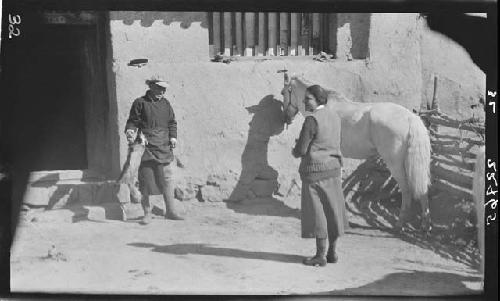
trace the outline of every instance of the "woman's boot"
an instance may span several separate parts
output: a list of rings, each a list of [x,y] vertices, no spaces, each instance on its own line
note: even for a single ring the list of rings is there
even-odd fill
[[[327,246],[327,239],[316,238],[316,245],[317,249],[316,254],[314,257],[304,259],[303,262],[305,265],[312,266],[325,266],[327,262],[326,256]]]
[[[326,257],[328,263],[337,263],[338,261],[338,256],[336,252],[336,246],[337,238],[336,238],[332,240],[331,239]]]

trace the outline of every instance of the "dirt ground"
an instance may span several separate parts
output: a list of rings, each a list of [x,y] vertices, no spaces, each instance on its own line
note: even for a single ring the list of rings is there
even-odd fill
[[[387,295],[432,295],[477,294],[481,293],[482,279],[477,270],[477,259],[474,252],[466,254],[463,247],[443,243],[434,233],[427,237],[418,231],[409,230],[401,234],[393,232],[390,227],[370,225],[362,214],[354,214],[350,211],[350,228],[338,244],[339,262],[322,268],[304,266],[301,262],[302,258],[313,254],[315,250],[314,240],[300,238],[299,202],[296,198],[287,203],[274,198],[248,200],[237,204],[220,202],[216,203],[191,201],[184,203],[188,219],[184,221],[171,221],[156,217],[150,225],[142,226],[135,220],[125,222],[112,220],[67,222],[60,219],[40,219],[36,222],[25,222],[20,226],[11,257],[11,291],[38,292],[66,292],[144,294],[284,294]]]

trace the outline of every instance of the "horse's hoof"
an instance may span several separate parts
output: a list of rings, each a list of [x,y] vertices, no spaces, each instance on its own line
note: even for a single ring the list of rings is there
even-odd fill
[[[423,232],[427,235],[429,235],[431,233],[432,229],[432,224],[425,224],[427,225],[423,225],[422,228]]]
[[[395,225],[395,230],[398,232],[403,232],[403,223],[402,223],[398,221]]]

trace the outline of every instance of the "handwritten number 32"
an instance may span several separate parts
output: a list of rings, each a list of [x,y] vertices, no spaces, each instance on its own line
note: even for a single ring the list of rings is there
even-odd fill
[[[11,36],[19,36],[20,34],[20,29],[14,26],[15,25],[17,25],[21,23],[21,18],[19,15],[15,15],[13,16],[9,14],[9,39],[13,37]]]

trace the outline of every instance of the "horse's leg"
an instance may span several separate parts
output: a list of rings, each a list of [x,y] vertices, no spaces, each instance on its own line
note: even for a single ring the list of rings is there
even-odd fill
[[[422,214],[422,223],[421,223],[423,231],[427,233],[431,232],[432,227],[430,215],[429,204],[429,202],[427,194],[420,196],[419,201],[421,206]]]
[[[404,167],[403,159],[399,160],[394,160],[398,157],[392,157],[394,158],[384,160],[388,168],[391,172],[391,174],[395,179],[398,184],[400,190],[402,194],[402,202],[399,215],[399,219],[396,223],[396,230],[401,231],[408,220],[412,201],[412,198],[405,172]]]

